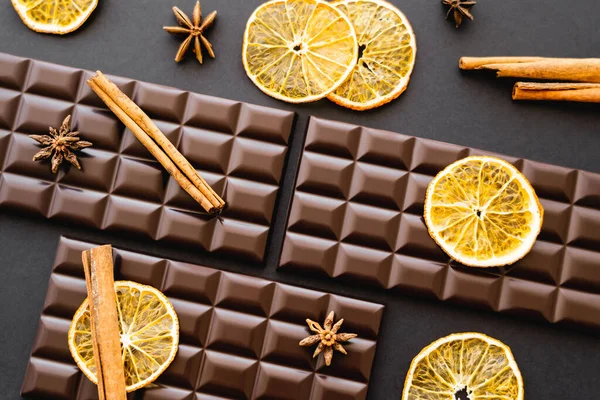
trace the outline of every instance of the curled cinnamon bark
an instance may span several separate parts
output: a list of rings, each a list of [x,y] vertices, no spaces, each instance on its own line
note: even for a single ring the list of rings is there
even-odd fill
[[[203,207],[209,213],[220,212],[226,204],[198,173],[195,169],[159,129],[143,110],[142,110],[113,83],[98,70],[96,75],[87,82],[92,89],[103,101],[107,106],[131,131],[134,135],[150,152],[173,177],[183,189]]]
[[[567,101],[596,103],[600,103],[600,84],[594,83],[548,83],[526,82],[517,82],[514,86],[512,96],[513,100],[534,100]]]
[[[461,57],[459,61],[459,68],[463,70],[491,70],[497,72],[497,77],[511,77],[544,80],[595,83],[600,83],[600,59],[594,58],[581,59],[567,58],[518,57]]]
[[[111,245],[105,245],[83,252],[82,256],[88,296],[88,305],[90,314],[93,348],[96,370],[96,374],[98,378],[98,394],[100,400],[126,400],[126,389],[124,368],[122,358],[116,297],[114,286],[114,279],[112,249]]]

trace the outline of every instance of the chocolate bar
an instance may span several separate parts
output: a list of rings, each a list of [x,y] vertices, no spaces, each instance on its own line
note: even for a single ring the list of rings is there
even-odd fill
[[[366,397],[383,309],[382,305],[366,302],[190,264],[157,258],[115,248],[115,280],[130,280],[154,286],[166,294],[177,312],[180,324],[180,346],[175,360],[153,386],[131,394],[129,398],[149,400],[218,399],[362,399]],[[86,286],[80,253],[96,245],[61,237],[35,340],[22,387],[22,395],[43,399],[85,400],[98,398],[96,388],[80,371],[69,353],[67,336],[71,318],[86,296]],[[348,355],[336,354],[330,367],[326,367],[322,357],[312,359],[313,349],[298,346],[299,341],[310,334],[305,318],[321,322],[332,309],[338,318],[344,318],[344,330],[357,333],[358,337],[344,344]]]
[[[288,140],[294,125],[295,113],[201,95],[176,89],[122,78],[110,78],[146,112],[215,190],[227,201],[229,207],[219,219],[208,216],[104,105],[85,82],[93,75],[87,71],[13,56],[0,53],[0,206],[21,209],[44,217],[65,220],[96,228],[138,234],[152,239],[191,245],[210,252],[236,254],[240,259],[256,262],[263,260],[273,213],[287,154]],[[31,161],[40,146],[26,135],[47,134],[49,126],[57,127],[68,114],[73,115],[72,128],[81,132],[81,139],[93,142],[94,146],[77,154],[83,170],[63,166],[57,175],[52,174],[49,163]]]
[[[555,323],[565,323],[600,329],[600,174],[549,165],[527,160],[501,156],[516,166],[532,183],[546,212],[542,231],[531,252],[519,262],[506,268],[479,269],[464,267],[451,260],[430,237],[422,217],[426,188],[435,175],[450,163],[469,155],[492,154],[470,148],[311,117],[309,125],[280,261],[280,268],[336,278],[351,285],[366,284],[385,289],[398,290],[507,313],[514,313],[537,317]]]

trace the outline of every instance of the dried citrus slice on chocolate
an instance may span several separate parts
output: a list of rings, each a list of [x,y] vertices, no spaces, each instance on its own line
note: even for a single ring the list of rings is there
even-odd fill
[[[11,0],[13,6],[25,24],[31,29],[37,32],[57,34],[65,34],[76,30],[85,22],[95,9],[99,0]]]
[[[332,3],[340,10],[349,17],[355,29],[359,46],[359,56],[357,63],[348,79],[327,97],[341,106],[356,110],[366,110],[378,107],[395,99],[407,88],[415,62],[416,48],[415,35],[407,18],[401,11],[386,1],[380,0],[343,0]]]
[[[541,229],[543,218],[543,209],[533,188],[524,175],[511,164],[499,158],[484,156],[475,156],[462,159],[450,165],[437,175],[429,185],[426,196],[424,216],[430,235],[451,258],[467,266],[480,267],[488,267],[509,265],[524,257],[531,249]]]
[[[413,359],[406,379],[402,397],[403,400],[454,400],[458,398],[467,398],[471,400],[522,400],[524,396],[523,379],[509,347],[497,340],[480,333],[460,333],[441,338],[425,348]]]
[[[128,392],[136,390],[146,386],[153,382],[172,362],[177,352],[179,339],[179,325],[178,318],[172,305],[163,293],[152,287],[128,281],[116,281],[115,285],[121,342],[125,374],[126,388]],[[89,307],[87,298],[75,313],[68,334],[69,349],[78,366],[91,381],[97,384],[96,367],[94,358]]]
[[[273,97],[287,102],[296,103],[316,101],[325,97],[345,81],[352,71],[357,61],[358,49],[355,32],[349,19],[338,9],[321,0],[273,0],[258,7],[248,21],[243,42],[243,64],[248,76],[260,90]]]

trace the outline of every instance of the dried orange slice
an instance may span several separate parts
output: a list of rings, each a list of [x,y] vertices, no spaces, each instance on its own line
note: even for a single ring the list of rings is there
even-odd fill
[[[64,34],[72,32],[79,28],[88,18],[97,6],[99,0],[11,0],[13,6],[25,24],[31,29],[37,32],[56,34]]]
[[[332,3],[340,10],[349,17],[355,29],[359,46],[359,56],[358,61],[347,81],[330,94],[328,98],[338,104],[354,110],[366,110],[378,107],[395,99],[403,93],[408,85],[415,62],[416,48],[415,36],[409,21],[401,11],[386,1],[380,0],[343,0]]]
[[[524,257],[531,249],[541,229],[543,221],[543,209],[533,188],[524,175],[511,164],[499,158],[484,156],[475,156],[462,159],[448,166],[433,179],[427,190],[424,212],[424,218],[431,236],[451,258],[467,266],[480,267],[488,267],[509,265]]]
[[[117,302],[126,386],[128,392],[136,390],[146,386],[153,382],[172,362],[177,352],[179,339],[179,325],[178,318],[172,305],[163,293],[152,287],[128,281],[116,281],[115,286]],[[96,367],[94,358],[89,307],[87,298],[81,305],[75,314],[69,330],[68,337],[69,349],[78,366],[91,381],[97,384]]]
[[[292,103],[301,103],[315,101],[325,97],[345,81],[352,71],[357,61],[358,49],[355,32],[349,19],[335,7],[321,0],[274,0],[260,5],[248,20],[243,42],[243,64],[248,76],[261,91],[277,99]]]
[[[405,383],[402,400],[453,400],[466,397],[471,400],[522,400],[524,396],[523,379],[509,347],[495,339],[480,333],[460,333],[441,338],[423,349],[412,361]]]

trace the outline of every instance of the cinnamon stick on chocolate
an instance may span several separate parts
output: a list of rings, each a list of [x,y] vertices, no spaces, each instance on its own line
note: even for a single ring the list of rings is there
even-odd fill
[[[92,89],[104,102],[109,108],[150,152],[173,177],[183,189],[203,207],[207,212],[212,213],[222,210],[226,204],[197,172],[194,168],[142,110],[113,83],[98,70],[96,75],[87,82]]]
[[[518,57],[461,57],[459,61],[459,67],[463,70],[490,70],[497,71],[497,77],[509,77],[535,79],[541,80],[564,81],[594,83],[600,83],[600,59],[594,58],[581,59],[567,58]]]
[[[82,257],[88,295],[88,301],[91,318],[91,326],[94,355],[98,380],[98,392],[100,400],[126,400],[126,392],[125,377],[120,339],[118,315],[114,285],[112,248],[109,244],[83,252]]]
[[[513,100],[540,100],[563,101],[585,102],[594,103],[600,103],[600,83],[549,83],[527,82],[517,82],[514,86],[512,96]]]

